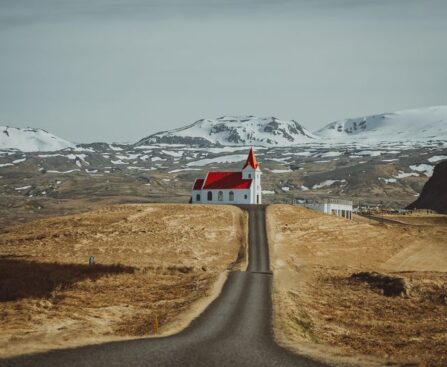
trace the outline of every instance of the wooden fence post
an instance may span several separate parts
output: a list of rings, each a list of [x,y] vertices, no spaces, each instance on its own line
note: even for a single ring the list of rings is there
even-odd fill
[[[158,315],[155,315],[155,317],[153,321],[153,328],[154,334],[158,334]]]

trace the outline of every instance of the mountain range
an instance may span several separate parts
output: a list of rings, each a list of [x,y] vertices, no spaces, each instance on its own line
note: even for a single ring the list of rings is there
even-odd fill
[[[388,142],[423,142],[447,141],[447,106],[437,106],[347,119],[333,122],[313,133],[294,120],[281,120],[275,117],[235,116],[223,116],[216,119],[202,119],[183,127],[150,135],[133,144],[136,147],[154,144],[176,144],[202,146],[245,146],[249,145],[264,146],[292,146],[304,144],[348,144],[357,143],[365,145],[375,145]],[[1,126],[0,131],[0,149],[15,149],[23,151],[53,151],[75,146],[74,144],[40,129],[26,128],[16,128]]]

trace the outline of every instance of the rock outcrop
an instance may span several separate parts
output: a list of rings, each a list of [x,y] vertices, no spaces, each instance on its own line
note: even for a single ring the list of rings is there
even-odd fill
[[[407,209],[430,209],[440,213],[447,214],[447,160],[444,160],[435,166],[432,177],[426,183],[418,199],[407,207]]]

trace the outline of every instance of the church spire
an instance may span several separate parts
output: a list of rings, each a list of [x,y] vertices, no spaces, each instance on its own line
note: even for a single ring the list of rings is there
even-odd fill
[[[253,147],[251,147],[246,161],[244,167],[243,165],[243,169],[250,165],[253,169],[257,169],[259,165],[256,159],[256,157],[253,150]]]

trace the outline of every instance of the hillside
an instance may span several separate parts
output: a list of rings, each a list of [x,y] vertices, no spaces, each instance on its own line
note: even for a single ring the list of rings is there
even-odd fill
[[[168,131],[160,132],[149,136],[136,143],[137,146],[154,144],[154,143],[177,144],[212,145],[216,144],[238,146],[258,145],[267,146],[286,146],[315,141],[315,136],[295,121],[288,121],[280,120],[274,117],[261,118],[252,116],[224,116],[216,119],[201,119],[188,126]]]
[[[6,126],[0,126],[0,150],[10,149],[14,149],[26,152],[41,151],[54,151],[64,149],[68,147],[73,147],[73,144],[46,131],[41,129],[29,128],[18,128]]]
[[[267,208],[267,218],[273,281],[274,327],[276,336],[281,345],[317,358],[327,359],[329,365],[344,366],[445,366],[447,362],[445,351],[447,336],[445,332],[445,316],[447,284],[447,249],[445,241],[447,234],[447,216],[419,216],[425,225],[407,223],[407,216],[402,216],[407,224],[381,224],[358,219],[352,221],[291,205],[272,205]]]
[[[430,209],[442,213],[447,213],[447,160],[445,160],[435,166],[433,175],[424,186],[418,199],[407,207],[409,209]]]
[[[151,139],[144,139],[136,145],[97,143],[84,144],[52,153],[12,151],[0,150],[0,174],[3,184],[0,188],[0,200],[5,204],[0,209],[0,227],[12,223],[23,222],[32,218],[84,210],[101,201],[106,203],[141,202],[186,202],[190,199],[192,182],[210,170],[239,170],[248,152],[247,142],[231,147],[227,140],[217,138],[228,133],[217,133],[218,126],[225,129],[240,127],[241,120],[230,122],[227,117],[215,120],[211,135],[205,135],[205,122],[193,124],[194,128],[179,130],[181,136],[196,130],[203,135],[198,142],[191,135],[189,139],[198,145],[202,140],[203,146],[188,144],[172,133],[165,133],[153,139],[161,143],[151,143]],[[288,202],[292,199],[299,200],[317,200],[323,197],[352,199],[356,205],[367,206],[381,204],[387,207],[403,208],[417,198],[428,178],[432,175],[434,166],[447,157],[447,141],[379,141],[359,139],[359,143],[349,139],[318,139],[303,129],[303,136],[299,132],[299,125],[273,119],[250,118],[247,124],[264,123],[262,136],[275,138],[278,145],[268,145],[268,140],[260,141],[261,133],[251,136],[257,154],[262,165],[262,187],[264,191],[264,202]],[[281,128],[296,142],[281,146],[280,141],[289,140],[282,135]],[[372,130],[364,134],[376,133]],[[265,130],[273,130],[267,134]]]
[[[387,113],[362,117],[345,119],[340,121],[332,122],[314,133],[315,135],[329,139],[333,142],[349,142],[380,143],[388,141],[414,141],[447,140],[447,106],[439,106],[437,107],[431,107],[407,110],[391,113]]]
[[[108,207],[73,216],[60,216],[11,227],[0,232],[0,361],[3,357],[59,348],[153,335],[153,320],[157,314],[160,335],[169,334],[184,328],[218,293],[228,270],[243,267],[246,242],[246,217],[242,210],[232,206],[170,205],[123,205]],[[95,256],[96,265],[88,265],[89,256]]]
[[[0,206],[0,228],[8,224],[23,222],[33,218],[83,211],[102,203],[147,202],[188,202],[191,194],[191,186],[196,177],[204,176],[208,170],[240,170],[248,152],[246,147],[202,147],[155,145],[141,147],[91,144],[52,153],[32,152],[3,152],[0,156],[0,174],[2,181],[0,188],[0,200],[4,205]],[[434,165],[447,157],[447,148],[436,145],[402,149],[392,146],[366,149],[352,145],[344,147],[310,146],[303,144],[299,146],[256,148],[263,174],[262,179],[263,199],[264,203],[287,202],[292,199],[313,200],[324,197],[343,198],[354,201],[356,205],[374,205],[383,201],[384,206],[402,208],[416,199],[433,170]]]

